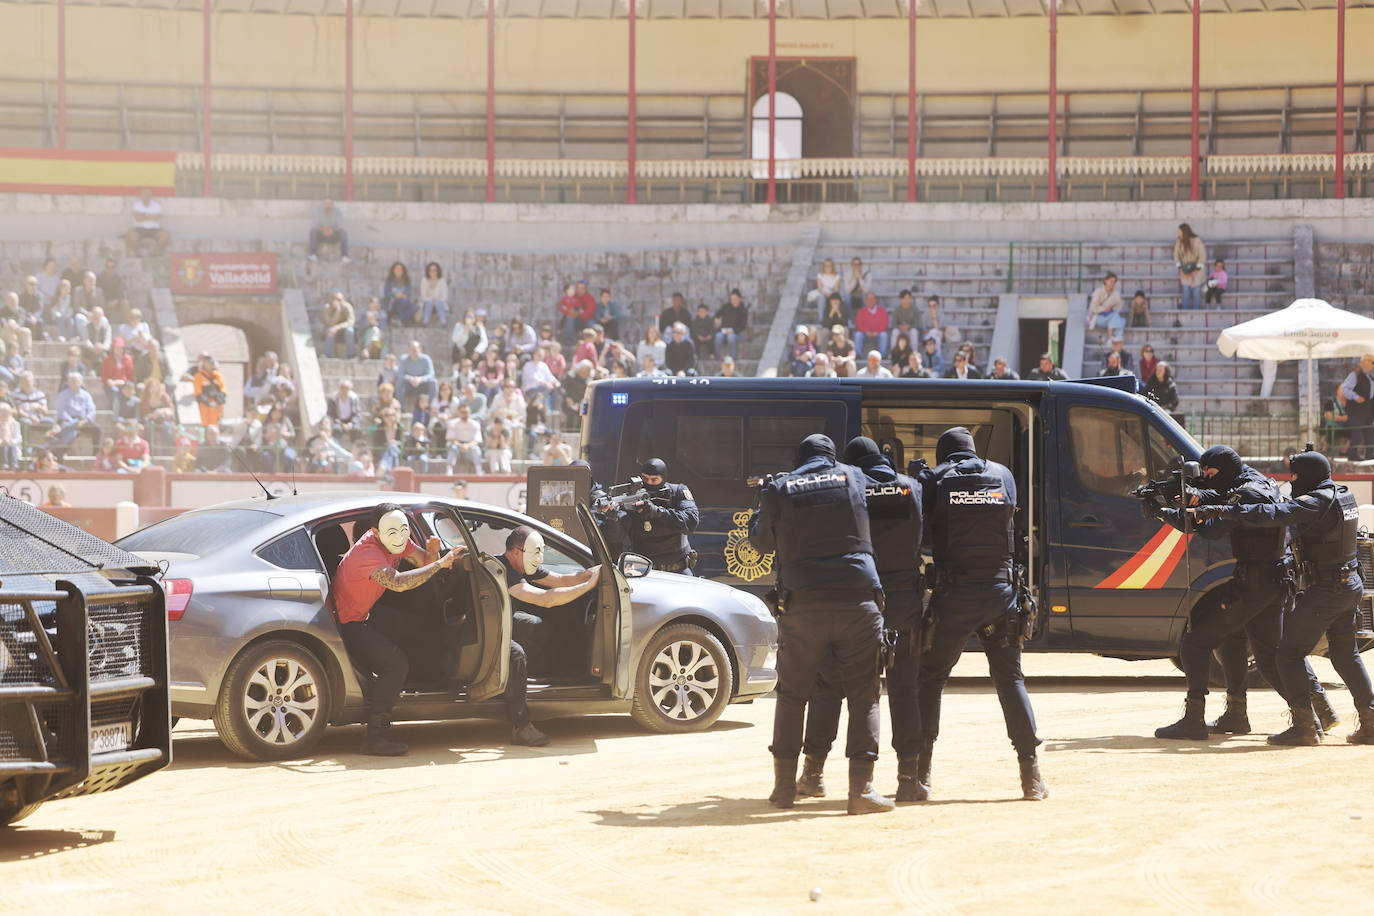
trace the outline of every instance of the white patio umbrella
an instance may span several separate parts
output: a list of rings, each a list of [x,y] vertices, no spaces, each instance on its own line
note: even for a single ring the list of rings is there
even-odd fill
[[[1336,308],[1324,300],[1305,298],[1296,300],[1288,307],[1234,326],[1221,332],[1217,341],[1220,352],[1228,356],[1277,360],[1306,359],[1308,388],[1307,439],[1314,439],[1316,394],[1313,376],[1313,360],[1322,358],[1357,357],[1374,350],[1374,319]]]

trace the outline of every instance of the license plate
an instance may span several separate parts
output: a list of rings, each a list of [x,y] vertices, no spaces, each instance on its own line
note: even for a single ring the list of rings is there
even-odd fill
[[[96,726],[91,729],[90,738],[90,748],[92,755],[126,750],[132,741],[132,724],[127,722],[108,725]]]

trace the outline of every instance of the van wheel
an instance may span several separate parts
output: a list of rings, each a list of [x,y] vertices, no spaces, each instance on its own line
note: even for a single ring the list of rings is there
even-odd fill
[[[635,721],[649,730],[666,733],[681,733],[705,730],[718,719],[729,701],[732,690],[732,671],[728,653],[718,639],[704,628],[689,624],[675,624],[663,628],[646,646],[637,673],[631,714]]]
[[[322,738],[330,705],[329,682],[324,667],[313,653],[291,640],[273,640],[250,647],[231,664],[214,711],[213,722],[223,744],[236,755],[255,760],[285,760],[306,756]]]

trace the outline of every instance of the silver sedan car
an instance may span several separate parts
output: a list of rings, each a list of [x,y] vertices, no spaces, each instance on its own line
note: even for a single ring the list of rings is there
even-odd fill
[[[626,712],[646,728],[668,733],[705,729],[731,704],[770,693],[776,681],[777,624],[757,597],[710,581],[653,571],[648,561],[631,553],[612,559],[589,513],[580,509],[585,543],[523,515],[493,506],[415,494],[353,491],[238,500],[185,513],[132,533],[117,543],[124,549],[167,564],[165,576],[170,635],[172,715],[211,720],[228,749],[251,759],[278,760],[307,755],[329,725],[364,722],[371,676],[357,671],[349,660],[327,600],[333,574],[367,512],[381,501],[398,502],[407,512],[417,542],[435,534],[447,548],[465,546],[476,559],[437,576],[421,588],[391,596],[389,605],[403,600],[424,638],[405,646],[411,670],[394,718],[399,721],[503,716],[512,620],[501,556],[507,534],[520,524],[536,528],[546,541],[545,565],[556,572],[574,572],[600,563],[604,570],[596,591],[552,613],[560,636],[552,664],[529,675],[529,700],[535,717]]]

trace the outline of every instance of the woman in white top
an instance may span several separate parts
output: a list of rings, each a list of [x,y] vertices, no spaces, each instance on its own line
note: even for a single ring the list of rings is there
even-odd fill
[[[434,262],[426,264],[424,277],[421,282],[421,299],[423,308],[421,325],[428,326],[432,315],[438,315],[440,326],[446,326],[448,322],[448,287],[440,265]]]
[[[655,365],[661,365],[665,362],[666,345],[657,326],[652,324],[646,328],[643,339],[636,346],[636,362],[642,365],[644,356],[648,355],[653,357]]]
[[[823,261],[822,270],[816,277],[816,288],[807,294],[807,302],[816,304],[818,308],[818,320],[824,324],[824,309],[827,301],[831,295],[839,291],[842,278],[837,271],[833,260],[828,258]]]

